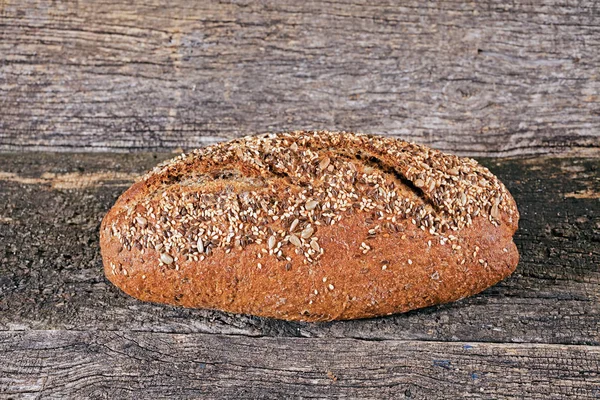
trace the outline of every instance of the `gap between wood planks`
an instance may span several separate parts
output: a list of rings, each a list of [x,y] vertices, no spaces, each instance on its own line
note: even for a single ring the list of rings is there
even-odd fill
[[[125,330],[114,330],[100,329],[96,330],[82,329],[27,329],[25,330],[0,330],[0,336],[8,337],[12,335],[18,336],[23,335],[61,335],[61,333],[70,334],[89,334],[108,335],[112,334],[124,337],[128,335],[156,335],[174,337],[178,336],[193,337],[209,336],[215,338],[238,340],[248,339],[253,340],[279,339],[305,341],[348,341],[380,343],[420,343],[434,345],[441,345],[445,344],[466,346],[473,345],[478,345],[492,347],[536,348],[565,349],[587,349],[595,351],[600,355],[600,344],[594,345],[563,343],[543,343],[521,342],[491,341],[463,340],[443,340],[411,339],[363,337],[344,336],[340,337],[307,337],[256,335],[250,335],[238,333],[183,332],[171,332],[129,329]]]

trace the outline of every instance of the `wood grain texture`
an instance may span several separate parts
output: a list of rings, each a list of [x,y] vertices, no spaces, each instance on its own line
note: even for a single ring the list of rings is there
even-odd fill
[[[253,338],[203,334],[31,331],[18,333],[0,333],[0,396],[26,398],[56,398],[122,399],[129,398],[259,398],[263,399],[302,398],[324,398],[421,399],[444,398],[562,399],[598,399],[600,395],[600,351],[598,347],[582,346],[428,342],[388,340],[378,342],[350,339]]]
[[[600,5],[594,0],[485,1],[465,2],[449,0],[392,2],[371,2],[366,0],[300,1],[248,1],[190,2],[183,0],[107,1],[82,1],[1,0],[0,9],[0,150],[108,151],[187,149],[224,139],[260,132],[310,128],[390,134],[461,154],[482,155],[564,154],[598,156],[600,152]]]
[[[68,154],[27,153],[0,155],[0,330],[60,329],[71,330],[126,330],[183,333],[199,332],[253,336],[268,336],[452,341],[507,342],[600,345],[600,209],[599,205],[600,179],[597,159],[480,160],[506,184],[515,198],[521,214],[520,228],[514,238],[522,257],[516,273],[507,280],[478,295],[458,302],[384,318],[316,324],[287,322],[204,310],[194,310],[144,303],[124,295],[104,278],[99,252],[98,235],[100,221],[120,193],[130,185],[132,177],[143,172],[169,156],[164,154]]]

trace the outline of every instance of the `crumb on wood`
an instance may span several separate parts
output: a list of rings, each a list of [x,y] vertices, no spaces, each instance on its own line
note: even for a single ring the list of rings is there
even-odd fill
[[[338,380],[338,377],[331,371],[327,371],[327,377],[334,382]]]

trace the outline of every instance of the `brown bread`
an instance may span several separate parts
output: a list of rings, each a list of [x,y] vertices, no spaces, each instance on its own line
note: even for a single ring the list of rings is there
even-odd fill
[[[191,307],[210,308],[289,320],[318,321],[361,318],[386,315],[456,300],[479,292],[512,274],[518,262],[518,252],[512,240],[519,218],[515,202],[503,184],[485,168],[470,158],[462,158],[392,138],[337,132],[300,132],[245,137],[201,149],[157,166],[122,195],[103,220],[101,228],[101,247],[106,277],[126,293],[142,300]]]

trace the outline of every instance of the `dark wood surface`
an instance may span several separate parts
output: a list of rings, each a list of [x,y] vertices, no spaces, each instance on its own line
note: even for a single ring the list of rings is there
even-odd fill
[[[19,153],[0,155],[0,397],[47,398],[83,397],[102,398],[143,397],[226,398],[336,397],[357,398],[600,398],[600,179],[598,159],[573,158],[491,159],[480,160],[504,181],[519,205],[521,221],[515,240],[522,256],[515,275],[479,295],[454,303],[384,318],[315,324],[287,322],[205,310],[191,310],[140,302],[121,293],[104,278],[98,244],[98,229],[102,216],[134,178],[170,154],[85,154]]]
[[[279,399],[294,398],[451,399],[475,398],[554,399],[596,399],[600,397],[600,348],[587,346],[542,345],[389,340],[375,342],[353,339],[306,339],[189,334],[133,332],[29,331],[12,334],[0,333],[0,346],[6,350],[1,357],[3,377],[0,382],[11,382],[6,395],[18,394],[26,398],[80,398],[103,399],[131,398],[144,399],[167,398],[268,398]]]
[[[134,1],[0,0],[0,150],[112,151],[186,149],[241,135],[277,130],[315,128],[389,134],[463,154],[489,156],[559,153],[597,155],[600,144],[600,4],[594,0],[479,1],[467,2],[453,0],[386,2],[361,0],[303,1],[218,1],[154,0]]]

